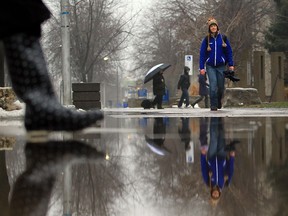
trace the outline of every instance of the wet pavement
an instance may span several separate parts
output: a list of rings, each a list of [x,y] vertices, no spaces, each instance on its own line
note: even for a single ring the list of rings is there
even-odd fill
[[[100,124],[77,133],[54,133],[47,136],[27,136],[20,120],[1,121],[0,182],[0,203],[1,215],[89,215],[145,216],[228,215],[288,215],[288,191],[287,186],[288,166],[288,113],[287,109],[224,109],[214,113],[206,109],[171,109],[160,110],[126,109],[105,109],[105,118]],[[8,199],[11,205],[9,214]],[[214,191],[213,198],[210,191]],[[220,198],[216,198],[218,192]]]

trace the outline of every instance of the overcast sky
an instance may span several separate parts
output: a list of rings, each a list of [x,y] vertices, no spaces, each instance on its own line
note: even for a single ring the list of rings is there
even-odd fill
[[[148,8],[146,7],[149,6],[152,2],[152,0],[126,0],[128,4],[128,1],[131,5],[132,9],[137,10],[144,8]]]

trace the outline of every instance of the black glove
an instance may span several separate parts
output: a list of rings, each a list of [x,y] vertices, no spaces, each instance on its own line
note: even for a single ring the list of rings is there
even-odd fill
[[[235,76],[235,72],[231,70],[227,70],[229,71],[224,71],[224,75],[226,79],[227,78],[234,82],[237,82],[241,80],[239,78]]]
[[[238,140],[234,140],[232,141],[227,145],[225,147],[225,151],[231,152],[229,151],[235,151],[236,150],[235,145],[240,143],[240,141]]]

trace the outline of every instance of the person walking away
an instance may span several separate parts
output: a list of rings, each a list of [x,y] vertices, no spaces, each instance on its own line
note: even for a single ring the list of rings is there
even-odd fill
[[[227,37],[219,32],[219,27],[217,21],[213,18],[209,18],[207,22],[208,24],[208,34],[202,41],[200,49],[200,53],[199,64],[200,74],[205,75],[205,64],[210,86],[209,87],[210,103],[211,111],[216,111],[222,108],[222,99],[224,95],[224,91],[225,77],[224,72],[226,69],[226,65],[228,65],[230,71],[234,71],[234,66],[232,49],[229,41]]]
[[[178,90],[180,90],[181,88],[182,94],[178,104],[178,108],[182,108],[182,105],[185,99],[185,102],[186,108],[190,108],[192,106],[189,103],[189,95],[188,90],[190,86],[190,78],[188,72],[189,74],[190,68],[186,66],[184,68],[184,72],[180,77],[179,81],[178,82]]]
[[[200,74],[198,75],[199,89],[199,93],[200,97],[195,100],[195,101],[191,103],[192,107],[194,108],[195,105],[204,99],[205,104],[205,108],[208,108],[208,90],[209,84],[207,82],[207,76],[205,72],[205,75]]]
[[[153,78],[153,93],[155,96],[155,97],[152,103],[152,107],[156,107],[154,106],[157,105],[157,109],[163,109],[162,104],[163,99],[163,95],[165,95],[165,80],[163,74],[163,70],[160,71],[160,72],[156,74]]]
[[[18,0],[9,0],[1,3],[0,12],[0,38],[3,42],[7,63],[9,73],[13,89],[19,99],[25,102],[26,106],[24,120],[24,124],[27,132],[58,131],[73,131],[82,129],[91,125],[103,118],[103,113],[97,110],[93,111],[81,112],[64,107],[59,102],[53,89],[53,85],[50,79],[40,41],[41,33],[41,24],[50,18],[50,12],[41,0],[28,0],[24,1]]]

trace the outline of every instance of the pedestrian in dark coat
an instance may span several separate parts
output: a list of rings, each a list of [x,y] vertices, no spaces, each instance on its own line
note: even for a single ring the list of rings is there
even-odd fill
[[[199,88],[199,93],[200,97],[195,100],[195,101],[191,103],[191,104],[194,109],[194,106],[205,98],[205,108],[208,108],[208,90],[209,84],[207,82],[207,78],[206,74],[204,75],[199,74],[198,76]]]
[[[155,107],[153,106],[157,105],[157,109],[163,109],[162,105],[163,97],[165,94],[165,80],[163,75],[163,71],[158,72],[153,78],[153,93],[155,96],[154,101],[153,99],[152,106]]]
[[[178,90],[180,90],[181,88],[182,94],[178,104],[178,108],[182,108],[182,105],[185,99],[186,108],[192,107],[191,106],[189,103],[189,95],[188,90],[190,86],[190,78],[188,72],[189,74],[190,68],[186,66],[184,68],[184,72],[180,77],[179,81],[178,82]]]
[[[26,106],[24,120],[25,127],[27,132],[36,131],[73,131],[82,129],[91,125],[104,117],[101,111],[95,111],[80,112],[65,107],[59,102],[53,88],[53,84],[50,79],[40,41],[41,33],[41,24],[50,17],[50,12],[41,0],[10,0],[1,2],[0,13],[0,38],[3,42],[8,69],[13,89],[19,99],[25,102]]]

